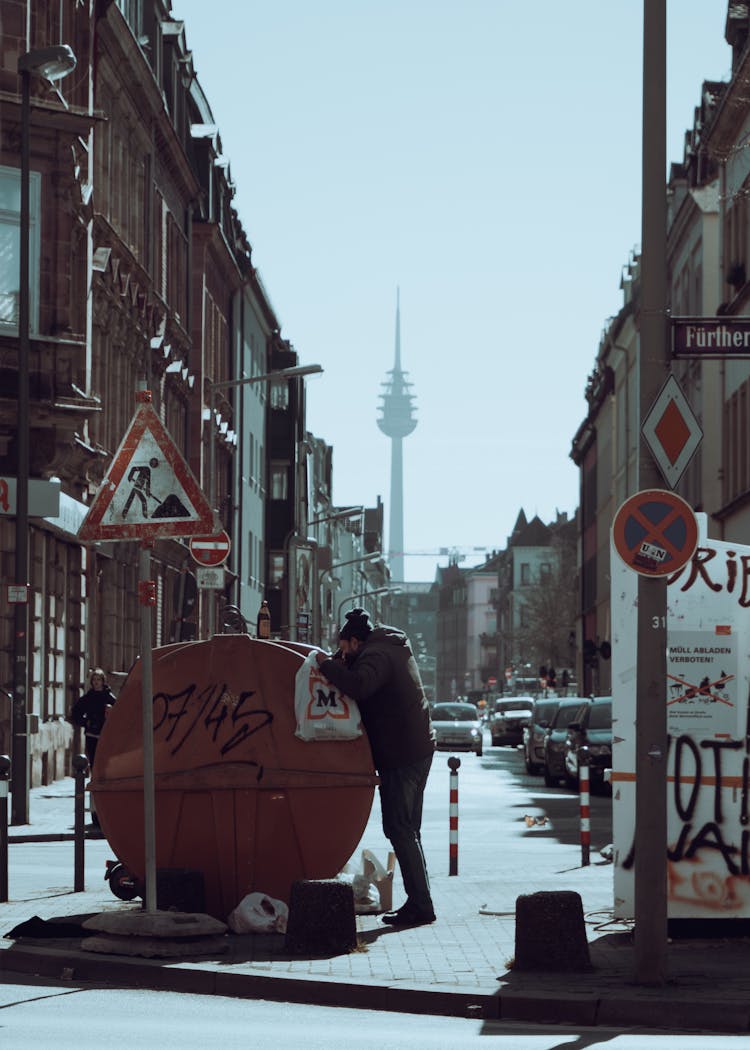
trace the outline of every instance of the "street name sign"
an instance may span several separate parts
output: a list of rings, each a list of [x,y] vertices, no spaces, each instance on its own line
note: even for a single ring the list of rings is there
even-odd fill
[[[655,577],[668,575],[680,569],[692,558],[698,543],[698,525],[694,512],[688,503],[674,493],[664,490],[650,489],[639,492],[625,500],[616,513],[612,527],[612,540],[617,553],[626,565],[641,575]]]
[[[141,403],[83,522],[78,534],[81,541],[112,540],[150,540],[158,538],[216,533],[213,512],[195,477],[150,402]]]
[[[671,487],[675,487],[702,440],[703,432],[676,378],[669,375],[642,425],[642,434],[664,478]]]
[[[220,534],[208,536],[191,536],[188,543],[191,556],[199,565],[207,567],[215,567],[224,564],[231,550],[231,539],[223,529]]]
[[[674,358],[750,358],[750,317],[721,316],[708,318],[692,317],[672,317],[672,354]]]

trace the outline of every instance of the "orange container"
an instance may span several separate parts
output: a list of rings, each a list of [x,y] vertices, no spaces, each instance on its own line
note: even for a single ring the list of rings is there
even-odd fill
[[[208,641],[173,644],[153,651],[153,689],[156,867],[198,869],[204,876],[207,912],[224,920],[245,894],[256,890],[287,902],[293,880],[334,878],[355,851],[368,820],[377,782],[367,736],[351,741],[304,742],[295,736],[294,677],[310,647],[251,639],[244,635],[221,635]],[[101,828],[116,855],[138,878],[145,879],[141,666],[139,660],[131,671],[108,718],[98,746],[91,787]]]

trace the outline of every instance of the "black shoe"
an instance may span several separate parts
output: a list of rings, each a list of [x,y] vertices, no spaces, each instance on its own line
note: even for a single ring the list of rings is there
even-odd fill
[[[437,919],[433,910],[420,910],[408,903],[395,912],[387,913],[382,916],[382,922],[386,925],[398,927],[410,927],[434,923]]]

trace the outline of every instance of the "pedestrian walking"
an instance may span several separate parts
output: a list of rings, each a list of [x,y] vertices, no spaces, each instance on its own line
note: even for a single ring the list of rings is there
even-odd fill
[[[94,668],[90,674],[88,691],[79,698],[73,706],[70,717],[73,724],[80,727],[84,730],[86,754],[91,768],[93,770],[97,745],[109,709],[115,702],[115,697],[107,683],[104,671],[100,668]]]
[[[430,720],[429,708],[416,661],[406,634],[400,629],[384,625],[373,625],[367,612],[358,608],[346,613],[346,621],[339,631],[339,650],[332,656],[322,652],[316,653],[316,660],[324,677],[358,704],[380,781],[379,790],[384,835],[390,840],[400,867],[407,899],[400,908],[383,916],[383,923],[397,927],[416,926],[436,921],[421,837],[423,796],[435,749],[435,733]]]

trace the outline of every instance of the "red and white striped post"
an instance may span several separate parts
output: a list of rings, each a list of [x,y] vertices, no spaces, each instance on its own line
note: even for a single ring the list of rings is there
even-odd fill
[[[582,866],[587,866],[590,862],[590,789],[589,766],[589,754],[588,747],[581,746],[578,753],[579,793],[580,815],[580,834]]]
[[[449,840],[449,876],[458,875],[458,769],[461,764],[461,760],[453,756],[448,759],[447,763],[450,771]]]

